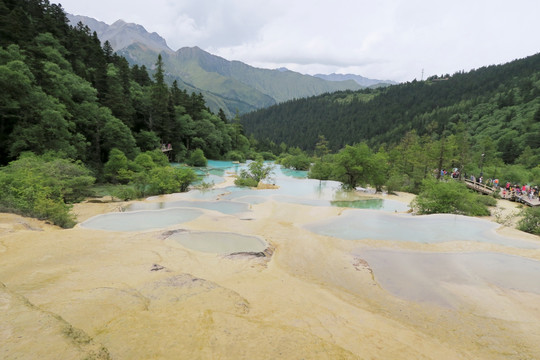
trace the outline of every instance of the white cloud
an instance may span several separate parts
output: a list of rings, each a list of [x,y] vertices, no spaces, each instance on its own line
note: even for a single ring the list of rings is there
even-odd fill
[[[537,37],[540,32],[540,23],[536,18],[540,11],[540,2],[536,0],[515,0],[511,2],[500,0],[380,0],[376,1],[358,0],[311,1],[259,0],[155,0],[151,3],[139,0],[93,1],[67,0],[62,3],[67,12],[90,16],[109,23],[119,19],[143,25],[148,31],[160,33],[174,50],[184,46],[196,46],[230,60],[239,60],[254,66],[273,68],[285,66],[293,70],[313,74],[319,72],[350,72],[373,78],[405,81],[420,77],[423,68],[426,76],[435,74],[452,73],[532,55],[540,50]]]

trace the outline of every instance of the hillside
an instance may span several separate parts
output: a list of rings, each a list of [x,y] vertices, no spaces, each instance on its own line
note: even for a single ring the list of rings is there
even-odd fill
[[[365,87],[380,87],[398,84],[394,81],[388,80],[376,80],[367,78],[359,75],[351,74],[337,74],[334,73],[330,74],[317,74],[313,76],[326,80],[331,81],[341,81],[352,80],[359,84],[360,86]]]
[[[73,25],[80,21],[96,33],[102,42],[109,41],[115,51],[127,59],[130,64],[145,65],[148,69],[152,69],[159,53],[163,56],[166,73],[169,83],[176,79],[180,88],[189,91],[201,92],[212,111],[217,112],[221,107],[229,118],[237,113],[244,113],[292,99],[312,96],[342,90],[357,90],[363,88],[356,79],[324,79],[319,76],[304,75],[296,72],[255,68],[239,61],[230,61],[204,51],[198,47],[182,48],[175,52],[168,47],[164,39],[155,33],[150,34],[140,25],[127,23],[120,20],[111,25],[83,16],[67,15]],[[363,78],[372,85],[382,81]]]
[[[159,52],[174,52],[168,46],[165,39],[156,33],[149,33],[143,26],[119,20],[110,25],[92,18],[84,16],[67,14],[70,24],[74,26],[80,22],[88,26],[91,30],[96,32],[102,43],[108,40],[113,49],[122,49],[134,43],[144,44],[146,48]]]
[[[194,151],[216,159],[224,156],[242,158],[250,151],[250,144],[238,124],[230,121],[223,112],[212,113],[202,95],[182,88],[190,85],[174,82],[169,86],[165,81],[165,70],[161,54],[151,61],[155,64],[151,77],[145,66],[130,65],[126,59],[114,53],[109,46],[102,46],[97,34],[81,22],[71,27],[61,5],[28,1],[17,2],[0,0],[0,8],[4,9],[0,24],[0,85],[3,90],[0,99],[0,166],[6,165],[30,152],[40,156],[53,156],[80,161],[90,168],[97,178],[104,180],[104,169],[112,151],[119,151],[131,161],[141,152],[156,150],[163,144],[170,144],[172,149],[168,151],[169,158],[178,161],[188,161]],[[164,44],[156,35],[149,34],[157,45]],[[140,27],[133,28],[146,36],[146,31]],[[7,189],[0,187],[2,193],[8,193]]]
[[[443,134],[454,134],[459,123],[465,124],[472,141],[481,150],[489,145],[507,163],[511,163],[525,151],[532,151],[538,158],[540,149],[540,53],[532,56],[501,65],[484,67],[466,73],[462,72],[449,76],[431,78],[426,81],[415,81],[380,89],[368,89],[355,92],[347,91],[290,101],[242,116],[242,122],[247,133],[277,144],[282,142],[309,150],[313,150],[319,135],[324,135],[334,151],[346,145],[365,141],[372,146],[397,144],[407,132],[414,130],[420,135],[438,138]]]

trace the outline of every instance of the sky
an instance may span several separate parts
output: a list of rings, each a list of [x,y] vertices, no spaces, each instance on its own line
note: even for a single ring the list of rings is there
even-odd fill
[[[173,50],[195,46],[229,60],[237,60],[256,67],[272,69],[283,67],[305,74],[330,73],[355,74],[374,79],[402,82],[425,79],[433,75],[452,74],[494,64],[501,64],[540,52],[540,0],[534,0],[275,0],[64,0],[51,3],[60,3],[66,12],[76,15],[85,15],[110,24],[120,19],[142,25],[148,32],[158,32]]]

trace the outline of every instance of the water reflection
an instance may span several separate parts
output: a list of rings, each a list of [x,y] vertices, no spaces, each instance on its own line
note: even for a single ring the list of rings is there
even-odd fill
[[[530,241],[500,236],[494,230],[500,226],[498,224],[480,219],[457,215],[439,214],[435,215],[415,216],[402,214],[398,215],[376,211],[362,210],[347,210],[343,215],[327,219],[319,222],[306,225],[307,229],[318,234],[350,240],[371,239],[377,240],[406,241],[424,243],[438,243],[452,241],[470,241],[491,243],[520,248],[535,249],[540,248],[540,244]]]
[[[211,200],[221,199],[238,201],[254,205],[271,200],[278,202],[298,204],[313,206],[332,206],[375,209],[393,212],[404,212],[409,210],[409,206],[401,202],[383,199],[358,199],[356,192],[342,190],[341,183],[334,181],[322,181],[313,179],[297,178],[296,176],[305,176],[308,172],[284,169],[277,165],[275,172],[274,184],[277,185],[278,189],[253,189],[233,186],[219,189],[191,191],[185,196],[192,199]]]
[[[456,305],[460,295],[453,294],[450,287],[444,285],[468,285],[484,287],[496,286],[501,288],[540,294],[540,262],[518,256],[497,253],[485,252],[453,253],[434,253],[377,249],[359,251],[354,254],[367,261],[373,271],[376,280],[381,286],[394,295],[411,301],[430,302],[443,306],[452,307]]]
[[[178,208],[182,207],[189,208],[198,208],[217,211],[227,214],[236,214],[249,211],[249,204],[240,202],[226,201],[167,201],[165,202],[144,203],[140,202],[134,203],[126,207],[126,211],[154,210],[163,209]]]
[[[202,210],[194,209],[171,208],[173,209],[145,211],[111,213],[99,215],[89,219],[79,225],[82,227],[100,230],[119,231],[136,231],[163,228],[173,225],[191,221],[203,214]]]

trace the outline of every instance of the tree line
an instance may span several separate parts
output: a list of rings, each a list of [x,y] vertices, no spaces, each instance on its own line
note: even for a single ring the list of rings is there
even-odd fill
[[[258,138],[261,145],[269,149],[277,149],[282,142],[287,146],[296,146],[311,153],[319,135],[324,135],[334,153],[348,145],[363,142],[374,148],[384,146],[389,149],[397,145],[408,132],[413,131],[420,137],[426,136],[439,140],[450,135],[456,135],[461,131],[460,126],[465,126],[472,152],[479,154],[490,152],[489,160],[499,158],[506,164],[518,164],[520,157],[530,169],[540,163],[540,82],[540,53],[532,56],[502,65],[489,66],[467,72],[459,72],[453,75],[434,76],[425,81],[414,81],[379,89],[369,89],[357,91],[345,91],[290,101],[244,115],[240,118],[247,134],[251,134]]]

